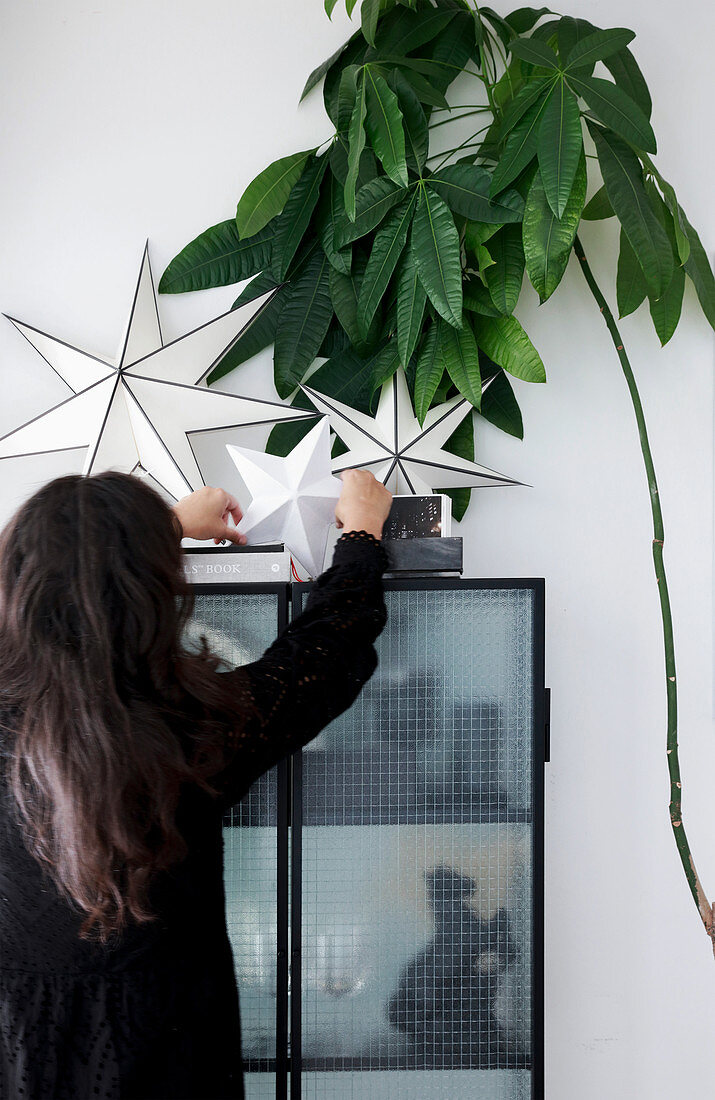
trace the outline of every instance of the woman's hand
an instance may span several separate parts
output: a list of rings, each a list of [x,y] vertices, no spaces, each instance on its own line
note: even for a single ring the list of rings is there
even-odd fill
[[[347,469],[342,472],[343,487],[335,511],[337,526],[345,532],[363,530],[378,539],[382,538],[382,529],[392,504],[392,495],[381,482],[376,479],[372,473],[366,470]]]
[[[173,509],[181,524],[183,536],[199,540],[212,539],[217,544],[226,539],[237,545],[244,545],[247,541],[246,536],[227,524],[230,515],[237,525],[242,517],[242,512],[235,498],[223,489],[205,486],[178,501]]]

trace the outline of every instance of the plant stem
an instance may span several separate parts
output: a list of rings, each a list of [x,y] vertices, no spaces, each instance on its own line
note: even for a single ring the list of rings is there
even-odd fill
[[[682,785],[680,775],[677,734],[677,688],[671,611],[663,556],[664,534],[662,514],[655,472],[644,414],[634,375],[613,315],[591,271],[580,240],[576,236],[574,248],[588,285],[597,302],[616,349],[625,376],[635,413],[650,494],[653,523],[653,536],[652,548],[655,572],[659,591],[664,641],[667,702],[667,756],[670,781],[670,793],[669,814],[676,845],[690,890],[707,933],[711,939],[715,954],[715,931],[713,923],[713,909],[701,884],[689,846],[682,819]]]
[[[451,115],[447,118],[438,121],[433,123],[429,123],[429,129],[431,130],[437,128],[446,124],[455,122],[461,119],[468,118],[480,113],[489,112],[490,114],[490,109],[486,107],[469,110],[459,115]]]
[[[468,108],[477,108],[483,111],[488,111],[492,110],[486,104],[461,104],[459,105],[454,105],[446,108],[438,107],[433,108],[432,114],[433,113],[460,110]]]
[[[475,14],[476,18],[479,22],[481,31],[481,40],[479,44],[480,69],[487,95],[490,108],[494,116],[496,114],[496,107],[493,99],[492,88],[489,78],[489,73],[486,64],[486,54],[483,47],[484,35],[484,27],[478,2],[475,2]],[[494,77],[494,83],[496,83],[496,68],[492,57],[492,62]]]
[[[434,160],[438,157],[442,158],[434,171],[436,171],[448,160],[450,156],[457,152],[469,147],[482,144],[476,139],[479,134],[490,127],[485,126],[466,139],[456,147],[435,154],[427,158],[427,161]]]

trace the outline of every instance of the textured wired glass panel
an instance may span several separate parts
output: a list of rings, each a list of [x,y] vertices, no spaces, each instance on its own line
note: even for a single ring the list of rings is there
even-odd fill
[[[268,1062],[276,1057],[277,928],[276,923],[277,870],[276,857],[277,783],[275,768],[254,783],[244,799],[229,810],[224,818],[224,867],[227,924],[233,952],[241,1005],[242,1043],[248,1100],[267,1100],[275,1095],[275,1077]],[[212,650],[233,666],[247,663],[258,658],[276,637],[278,628],[278,596],[274,593],[197,593],[191,632],[195,637],[204,633]]]
[[[303,1097],[312,1098],[364,1097],[517,1100],[530,1096],[532,849],[531,800],[533,716],[533,636],[534,594],[531,589],[465,588],[387,591],[388,624],[377,644],[380,666],[351,709],[329,726],[303,753],[302,1002]]]

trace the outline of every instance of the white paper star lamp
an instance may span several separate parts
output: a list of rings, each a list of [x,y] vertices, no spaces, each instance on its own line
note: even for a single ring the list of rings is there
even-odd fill
[[[414,413],[404,371],[400,368],[382,387],[376,417],[371,417],[307,386],[300,386],[317,409],[329,417],[332,427],[350,450],[333,460],[332,469],[335,474],[347,468],[367,468],[395,494],[431,494],[435,489],[523,484],[515,480],[476,463],[456,456],[443,449],[443,445],[473,407],[465,398],[456,397],[428,411],[422,427]]]
[[[139,276],[120,356],[116,362],[100,359],[13,318],[8,318],[74,392],[67,399],[0,439],[0,459],[87,447],[83,473],[87,475],[111,468],[129,473],[146,471],[175,500],[204,484],[191,441],[193,434],[224,428],[303,418],[316,415],[277,403],[231,394],[199,385],[260,311],[247,320],[244,310],[232,310],[167,344],[163,343],[147,244],[144,250]]]
[[[335,505],[342,488],[342,481],[331,474],[330,441],[330,425],[327,417],[322,417],[319,422],[285,458],[228,444],[227,449],[253,499],[238,527],[239,532],[246,534],[249,545],[281,540],[313,577],[321,573],[330,523],[334,521]]]

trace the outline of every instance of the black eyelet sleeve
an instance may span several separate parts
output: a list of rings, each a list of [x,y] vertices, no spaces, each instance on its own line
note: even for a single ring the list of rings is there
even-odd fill
[[[387,621],[381,578],[389,562],[380,541],[363,531],[344,534],[336,544],[332,566],[315,581],[304,610],[281,634],[259,660],[223,674],[234,678],[238,697],[242,696],[255,713],[230,736],[228,766],[215,781],[220,787],[225,805],[241,800],[252,783],[284,757],[312,740],[322,729],[351,705],[378,665],[374,643]]]

